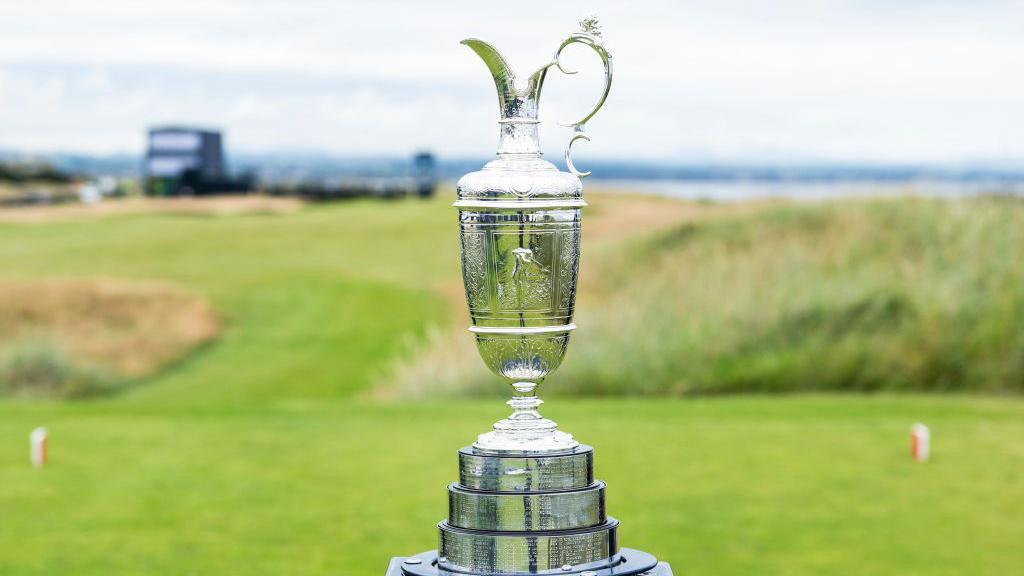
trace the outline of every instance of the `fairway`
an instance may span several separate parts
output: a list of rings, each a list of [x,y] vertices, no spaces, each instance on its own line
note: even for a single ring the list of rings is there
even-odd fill
[[[212,303],[223,328],[218,338],[155,376],[130,381],[119,394],[75,401],[0,399],[0,574],[287,574],[344,575],[382,574],[391,555],[416,553],[436,546],[436,523],[447,515],[445,485],[457,479],[455,452],[507,411],[499,399],[442,398],[429,387],[415,399],[393,391],[389,402],[368,399],[393,379],[395,364],[438,368],[415,359],[436,353],[430,334],[465,335],[455,211],[445,196],[431,201],[359,202],[276,211],[226,212],[197,209],[55,215],[0,223],[0,281],[108,279],[163,282]],[[587,372],[571,366],[568,377],[553,376],[545,413],[596,450],[597,476],[608,483],[608,511],[622,522],[622,545],[652,551],[684,575],[1015,575],[1024,565],[1024,403],[1017,396],[833,395],[745,396],[686,399],[569,397],[559,383],[586,397],[581,381]],[[603,272],[647,236],[727,208],[595,195],[585,219],[580,323],[604,303],[595,296],[619,289]],[[914,465],[907,454],[910,426],[920,420],[933,429],[933,461]],[[51,464],[41,471],[28,467],[28,433],[41,424],[51,432]],[[600,346],[583,340],[569,346],[569,361],[591,345],[590,360]],[[592,341],[608,332],[581,330]],[[615,390],[630,390],[627,378]]]
[[[0,407],[0,512],[0,574],[382,574],[390,554],[421,552],[436,545],[436,523],[447,515],[444,485],[456,479],[455,450],[503,413],[498,403],[302,405],[247,411],[99,405],[52,407]],[[1024,404],[999,399],[799,397],[795,398],[676,401],[552,401],[547,411],[566,429],[597,448],[597,476],[609,483],[608,511],[622,521],[622,544],[651,550],[688,575],[948,575],[1017,573],[1023,563],[1024,467]],[[26,465],[26,432],[41,422],[50,426],[53,440],[52,466],[41,472]],[[912,464],[906,452],[909,425],[918,419],[930,423],[935,442],[933,462]]]

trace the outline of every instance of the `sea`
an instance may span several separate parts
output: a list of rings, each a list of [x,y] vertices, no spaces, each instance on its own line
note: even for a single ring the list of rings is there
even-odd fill
[[[988,195],[1024,198],[1024,181],[960,181],[938,180],[882,181],[774,181],[752,180],[675,180],[653,179],[609,179],[591,178],[585,184],[592,189],[605,189],[628,193],[650,194],[701,202],[736,202],[760,199],[785,199],[803,201],[817,201],[848,197],[881,197],[902,196],[943,197],[971,197]]]

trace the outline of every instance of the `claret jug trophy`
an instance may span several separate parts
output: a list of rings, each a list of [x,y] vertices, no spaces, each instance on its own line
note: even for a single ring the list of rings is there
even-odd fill
[[[580,251],[581,209],[585,206],[580,178],[590,173],[577,171],[572,159],[573,143],[589,139],[583,128],[604,104],[612,83],[612,62],[595,18],[583,19],[580,29],[561,42],[552,59],[522,82],[494,46],[475,38],[462,41],[484,61],[498,91],[500,133],[497,157],[480,170],[463,176],[457,184],[463,277],[474,339],[484,363],[512,389],[511,414],[459,452],[459,481],[448,486],[449,517],[439,524],[439,549],[392,560],[386,576],[527,575],[626,576],[630,575],[671,576],[671,568],[648,553],[619,546],[618,521],[605,513],[605,484],[593,477],[593,448],[581,444],[539,413],[538,386],[561,364],[572,330]],[[538,104],[545,77],[552,68],[573,75],[560,61],[563,50],[574,43],[591,47],[604,64],[605,84],[595,107],[582,119],[564,125],[574,130],[565,151],[566,173],[542,158],[538,136]]]

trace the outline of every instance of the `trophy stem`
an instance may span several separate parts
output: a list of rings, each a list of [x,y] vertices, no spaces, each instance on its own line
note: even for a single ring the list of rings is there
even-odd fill
[[[532,382],[517,382],[512,385],[515,392],[512,399],[505,403],[513,408],[513,412],[509,417],[510,420],[526,423],[536,421],[542,419],[538,409],[543,402],[536,394],[537,383]]]
[[[513,383],[515,394],[507,403],[513,410],[511,415],[493,425],[493,431],[479,436],[474,448],[488,452],[503,453],[540,452],[549,453],[570,451],[580,445],[570,434],[559,431],[555,422],[541,416],[538,409],[543,402],[536,394],[537,382],[522,381]]]

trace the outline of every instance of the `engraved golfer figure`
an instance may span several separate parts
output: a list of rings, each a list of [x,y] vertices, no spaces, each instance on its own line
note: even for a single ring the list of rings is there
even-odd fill
[[[519,247],[511,250],[514,260],[511,275],[516,287],[518,304],[520,310],[524,309],[524,303],[531,277],[537,276],[542,277],[547,274],[548,270],[538,261],[534,257],[534,253],[530,248]]]

